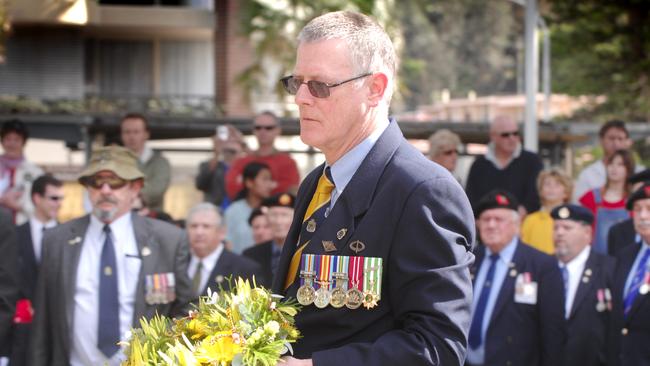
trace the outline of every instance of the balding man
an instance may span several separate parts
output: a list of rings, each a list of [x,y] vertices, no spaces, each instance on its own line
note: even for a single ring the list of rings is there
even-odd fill
[[[477,158],[472,165],[466,182],[466,192],[474,209],[479,199],[489,192],[495,189],[503,189],[513,194],[520,203],[520,213],[524,214],[538,210],[540,205],[538,193],[536,187],[536,179],[543,166],[541,160],[535,153],[525,150],[521,147],[519,128],[514,119],[504,116],[500,116],[493,121],[490,127],[490,140],[487,153],[483,156]]]
[[[606,364],[605,343],[610,312],[612,308],[611,279],[614,268],[614,259],[591,250],[593,214],[586,208],[578,205],[566,204],[552,209],[551,216],[554,221],[553,236],[555,251],[563,278],[565,295],[565,316],[567,320],[567,342],[565,346],[563,365],[569,366],[574,365],[598,366]]]

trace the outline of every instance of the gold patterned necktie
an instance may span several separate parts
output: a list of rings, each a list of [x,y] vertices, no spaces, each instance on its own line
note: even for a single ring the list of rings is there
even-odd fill
[[[304,223],[311,219],[318,210],[326,209],[330,202],[331,193],[335,186],[327,176],[327,174],[323,174],[319,179],[315,192],[305,213],[303,220],[303,226],[304,228]],[[295,252],[292,257],[286,279],[284,288],[287,289],[295,280],[300,262],[302,251],[309,242],[310,241],[305,241]]]

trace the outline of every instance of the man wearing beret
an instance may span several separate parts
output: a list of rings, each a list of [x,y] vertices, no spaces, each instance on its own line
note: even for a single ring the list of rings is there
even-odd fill
[[[586,207],[566,203],[553,209],[551,215],[554,221],[553,236],[555,251],[564,282],[565,304],[565,316],[567,320],[567,342],[565,346],[563,365],[570,366],[574,365],[597,366],[606,364],[606,336],[609,323],[609,315],[612,309],[611,277],[614,269],[614,259],[591,250],[593,215]]]
[[[231,282],[239,277],[245,279],[252,280],[253,276],[260,277],[260,268],[254,261],[243,257],[228,250],[224,243],[226,232],[226,227],[218,208],[213,203],[203,202],[194,206],[189,210],[186,221],[186,227],[189,241],[191,256],[188,267],[188,274],[192,281],[192,291],[195,296],[206,295],[208,290],[215,291],[222,289],[229,292]]]
[[[273,277],[276,273],[285,240],[289,231],[293,217],[294,211],[295,196],[289,193],[281,193],[265,199],[262,203],[262,207],[266,209],[266,215],[268,219],[272,235],[272,240],[258,244],[244,251],[243,255],[256,261],[262,267],[263,275],[263,279],[258,280],[257,283],[270,288]]]
[[[29,366],[70,366],[118,365],[123,357],[117,342],[124,340],[131,327],[138,326],[142,317],[151,318],[156,314],[171,316],[185,314],[192,296],[190,282],[187,275],[188,247],[181,230],[172,225],[131,213],[131,204],[142,188],[144,175],[138,168],[136,156],[127,148],[112,146],[94,150],[88,166],[81,175],[78,181],[86,187],[92,206],[92,213],[58,226],[46,232],[43,239],[42,265],[35,295],[35,310]]]
[[[468,365],[557,366],[561,363],[566,333],[564,314],[564,299],[561,275],[555,259],[521,242],[518,236],[521,222],[516,198],[507,191],[496,190],[485,195],[477,204],[477,224],[482,244],[476,251],[476,261],[472,269],[474,284],[473,316],[469,334]]]
[[[613,283],[613,304],[611,328],[609,340],[608,365],[619,366],[645,365],[650,363],[650,308],[650,258],[650,183],[646,182],[629,197],[626,205],[627,209],[632,211],[635,231],[639,235],[640,243],[636,245],[629,245],[619,250],[616,256],[617,261]]]

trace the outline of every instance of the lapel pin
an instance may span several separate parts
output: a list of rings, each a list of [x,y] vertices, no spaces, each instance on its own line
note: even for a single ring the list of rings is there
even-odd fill
[[[68,243],[70,245],[74,245],[82,241],[81,237],[78,236],[74,238],[69,240]]]
[[[142,249],[141,254],[143,257],[149,256],[151,253],[151,251],[149,247],[148,246],[144,246]]]
[[[516,277],[517,275],[517,270],[513,268],[514,269],[511,269],[509,273],[510,277]]]
[[[592,274],[592,270],[590,268],[586,268],[588,269],[585,269],[585,273],[583,273],[587,276],[591,276]]]
[[[339,230],[336,235],[337,239],[340,240],[344,238],[347,232],[347,229],[345,228],[343,228]]]
[[[582,279],[583,284],[584,283],[588,283],[589,282],[589,278],[588,276],[584,276]]]
[[[317,224],[315,220],[313,218],[309,220],[306,227],[306,231],[310,233],[314,233],[316,230]]]
[[[216,282],[220,284],[221,283],[224,281],[224,276],[222,275],[217,275],[215,278]]]
[[[365,244],[362,242],[358,240],[354,241],[349,244],[350,249],[356,253],[358,253],[357,254],[365,249]]]
[[[328,241],[324,240],[322,242],[323,249],[324,247],[325,252],[332,252],[338,250],[332,241]]]

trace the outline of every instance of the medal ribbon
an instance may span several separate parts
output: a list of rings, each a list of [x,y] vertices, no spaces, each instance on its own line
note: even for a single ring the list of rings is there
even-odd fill
[[[604,290],[602,289],[598,289],[597,294],[598,304],[603,303],[604,305]]]
[[[154,290],[155,295],[159,297],[161,285],[160,282],[160,278],[158,274],[153,274]]]
[[[330,286],[332,289],[339,285],[341,281],[336,281],[334,274],[335,273],[337,272],[340,261],[340,257],[338,256],[330,256],[330,271],[329,275],[330,281]]]
[[[339,256],[337,272],[342,273],[347,275],[348,279],[349,279],[348,269],[349,265],[349,261],[350,257],[346,256]],[[342,279],[340,284],[336,283],[345,290],[349,289],[348,288],[348,281]]]
[[[610,312],[612,309],[612,304],[611,300],[612,300],[611,292],[609,288],[606,288],[604,291],[605,298],[607,307]]]
[[[353,257],[349,257],[349,261],[348,272],[350,274],[349,283],[349,288],[351,289],[356,288],[361,291],[363,291],[362,287],[363,283],[363,270],[365,257],[353,256]]]
[[[381,268],[382,258],[372,257],[367,257],[365,263],[364,270],[365,280],[364,287],[364,291],[368,291],[374,294],[379,295],[378,287],[380,289],[381,272]]]
[[[325,286],[325,289],[329,290],[330,285],[329,281],[330,271],[330,262],[331,256],[327,255],[317,255],[317,262],[319,266],[318,270],[319,288]]]
[[[148,295],[152,295],[153,293],[154,288],[153,285],[153,280],[152,275],[146,275],[145,279],[146,283],[147,296]]]
[[[531,283],[531,276],[530,272],[526,272],[525,274],[524,272],[524,281],[526,284]]]
[[[301,271],[308,272],[313,272],[314,264],[314,255],[312,254],[304,254],[306,255],[302,255],[301,264]],[[307,277],[303,275],[301,276],[300,277],[300,284],[301,286],[305,285],[306,281],[305,278]]]

